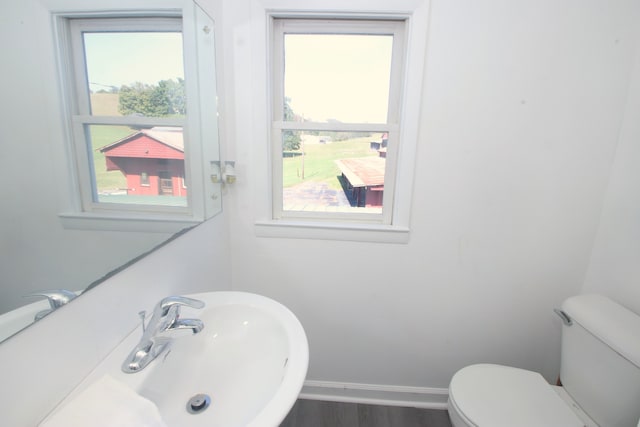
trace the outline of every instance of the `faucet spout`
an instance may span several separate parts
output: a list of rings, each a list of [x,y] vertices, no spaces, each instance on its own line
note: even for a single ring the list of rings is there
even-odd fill
[[[46,297],[49,303],[50,308],[38,312],[34,317],[34,321],[38,321],[47,315],[66,304],[78,296],[77,294],[71,291],[64,289],[56,289],[50,290],[42,291],[27,295],[23,297]]]
[[[204,324],[201,320],[197,319],[180,319],[175,321],[169,329],[169,330],[184,329],[188,329],[192,330],[193,334],[199,333],[204,328]]]

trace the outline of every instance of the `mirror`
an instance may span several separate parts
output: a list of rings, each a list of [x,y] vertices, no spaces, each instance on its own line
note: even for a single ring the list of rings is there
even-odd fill
[[[60,122],[59,92],[54,78],[56,74],[55,51],[52,41],[51,17],[39,0],[28,0],[9,5],[5,12],[10,18],[0,28],[0,42],[3,51],[11,59],[3,70],[4,90],[5,100],[13,100],[0,105],[3,153],[0,162],[4,184],[2,206],[0,215],[0,341],[18,331],[34,319],[33,308],[45,310],[51,307],[46,298],[29,295],[48,290],[63,289],[80,294],[88,287],[97,286],[110,275],[159,247],[174,236],[174,232],[113,231],[65,228],[61,219],[60,194],[71,189],[61,188],[56,177],[60,175],[60,158],[65,135]],[[192,9],[184,9],[184,33],[191,31],[191,39],[196,41],[199,93],[202,98],[200,132],[208,162],[219,161],[216,105],[214,29],[214,20],[196,4]],[[206,212],[207,219],[221,211],[219,192],[216,205]],[[24,41],[19,49],[14,43],[17,39]],[[32,52],[40,52],[36,59]],[[117,94],[110,100],[117,102]],[[125,173],[115,169],[116,174]]]

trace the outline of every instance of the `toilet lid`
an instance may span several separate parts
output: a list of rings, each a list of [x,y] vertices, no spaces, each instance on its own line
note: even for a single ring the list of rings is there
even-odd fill
[[[449,396],[456,410],[465,418],[478,427],[583,427],[584,424],[559,396],[540,374],[530,371],[499,365],[481,364],[466,367],[457,372],[452,379],[449,390]]]

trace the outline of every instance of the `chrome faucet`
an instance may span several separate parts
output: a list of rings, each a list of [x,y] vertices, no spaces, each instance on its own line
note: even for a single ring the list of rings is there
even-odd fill
[[[37,312],[34,318],[34,321],[38,321],[47,315],[66,304],[78,296],[77,294],[71,291],[63,289],[50,290],[42,291],[27,295],[23,297],[46,297],[51,308]]]
[[[205,307],[204,301],[178,296],[172,296],[162,299],[155,307],[152,316],[145,328],[143,319],[143,334],[141,339],[122,364],[122,370],[126,373],[134,373],[143,369],[167,349],[173,338],[173,331],[186,329],[191,330],[194,334],[199,332],[205,327],[200,319],[179,319],[180,306],[184,305],[198,309]]]

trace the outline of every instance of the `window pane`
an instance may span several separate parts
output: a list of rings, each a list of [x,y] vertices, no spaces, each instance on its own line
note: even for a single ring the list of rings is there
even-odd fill
[[[136,129],[125,126],[91,125],[86,128],[88,137],[91,142],[90,151],[92,155],[94,201],[102,203],[123,203],[143,205],[187,206],[187,190],[182,184],[184,173],[184,145],[182,127],[156,127],[148,129]]]
[[[387,117],[393,36],[387,35],[289,34],[284,35],[285,62],[284,92],[285,100],[285,120],[294,121],[336,122],[349,123],[387,123]]]
[[[173,117],[182,116],[186,113],[182,43],[182,34],[178,32],[85,32],[83,36],[87,74],[91,100],[91,111],[93,115],[136,115],[150,117]]]
[[[387,135],[379,133],[356,132],[305,132],[285,130],[283,134],[283,211],[333,212],[356,212],[381,213],[386,157]]]

